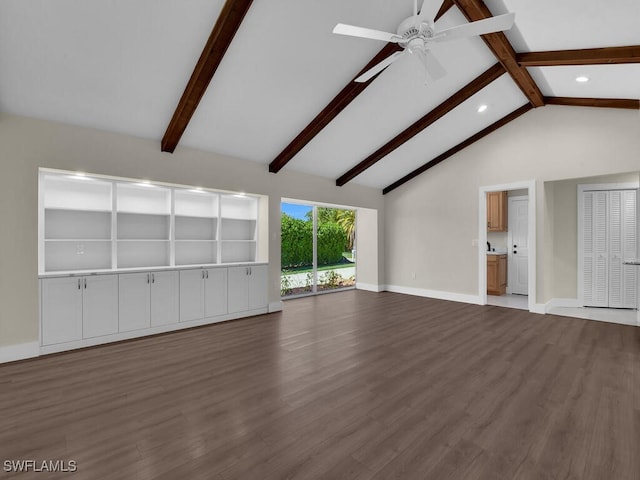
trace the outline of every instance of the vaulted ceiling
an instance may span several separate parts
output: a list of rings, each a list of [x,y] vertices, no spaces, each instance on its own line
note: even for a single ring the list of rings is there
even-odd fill
[[[338,21],[395,33],[398,24],[412,13],[412,0],[361,0],[258,0],[113,0],[106,2],[71,0],[1,0],[0,5],[0,111],[97,128],[156,140],[164,152],[187,146],[262,163],[273,172],[289,169],[332,178],[340,185],[352,182],[390,191],[533,108],[551,104],[639,109],[640,100],[640,2],[636,0],[535,0],[444,0],[437,22],[439,30],[510,11],[516,13],[515,26],[507,32],[437,44],[432,49],[449,73],[443,78],[425,86],[422,66],[413,58],[402,58],[366,84],[352,82],[359,73],[397,49],[395,44],[331,34]],[[576,83],[577,76],[587,76],[590,82]],[[489,108],[479,114],[481,103]]]

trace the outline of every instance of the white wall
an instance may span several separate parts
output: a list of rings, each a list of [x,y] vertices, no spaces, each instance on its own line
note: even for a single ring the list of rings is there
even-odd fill
[[[485,249],[486,245],[472,246],[472,241],[478,237],[478,192],[480,187],[535,179],[537,196],[537,302],[542,303],[553,297],[553,253],[546,248],[553,244],[553,219],[548,209],[553,207],[552,193],[543,187],[545,181],[637,171],[640,148],[640,115],[639,111],[555,106],[549,106],[531,111],[385,196],[385,271],[387,284],[410,288],[478,296],[478,248]]]
[[[362,219],[358,226],[368,233],[358,237],[360,249],[358,278],[360,282],[375,284],[381,277],[382,234],[381,230],[383,198],[379,190],[353,185],[340,188],[331,180],[284,170],[276,175],[268,173],[266,166],[229,157],[202,152],[179,146],[173,155],[160,152],[160,141],[153,141],[10,115],[0,114],[0,155],[2,170],[0,178],[0,346],[21,344],[36,341],[38,337],[37,231],[37,195],[38,167],[44,167],[223,189],[269,195],[269,301],[280,301],[280,201],[283,197],[366,208],[370,214]]]

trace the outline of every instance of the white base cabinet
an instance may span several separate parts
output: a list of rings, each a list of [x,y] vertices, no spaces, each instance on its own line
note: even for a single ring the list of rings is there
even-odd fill
[[[95,276],[52,278],[43,281],[42,290],[42,345],[56,344],[112,334],[118,332],[118,275],[97,275]]]
[[[219,267],[164,270],[153,270],[114,274],[110,273],[79,276],[46,277],[41,279],[41,344],[45,353],[89,346],[237,318],[268,312],[267,281],[268,265],[253,265],[238,267]]]
[[[164,272],[121,274],[119,282],[119,331],[124,332],[145,329],[155,326],[166,325],[178,322],[178,305],[179,273],[174,271],[166,271]]]
[[[184,322],[219,316],[227,313],[227,268],[217,268],[215,269],[190,270],[180,271],[180,321]]]
[[[239,267],[230,267],[228,270],[228,305],[229,313],[254,310],[266,307],[268,303],[267,290],[267,267],[263,265],[259,266]]]
[[[74,277],[46,279],[42,283],[42,321],[41,340],[43,345],[48,345],[74,341],[82,339],[82,279]]]

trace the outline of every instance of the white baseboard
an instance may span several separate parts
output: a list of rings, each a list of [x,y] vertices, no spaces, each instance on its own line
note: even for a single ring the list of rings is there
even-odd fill
[[[578,299],[568,298],[552,298],[546,305],[547,309],[546,308],[547,313],[551,308],[557,307],[572,308],[578,308],[582,307]]]
[[[283,310],[283,302],[281,301],[277,301],[275,302],[270,302],[268,306],[268,311],[269,313],[281,311]]]
[[[35,342],[31,342],[6,346],[0,346],[0,363],[6,363],[35,357],[39,356],[39,344],[36,340]]]
[[[373,284],[358,282],[356,284],[356,289],[374,292],[380,292],[384,291],[383,285]]]
[[[549,307],[549,302],[545,303],[535,303],[530,311],[531,313],[542,314],[546,314]]]
[[[385,290],[392,292],[437,299],[454,301],[463,303],[467,303],[480,305],[481,304],[479,296],[442,291],[423,289],[392,285],[386,285]]]

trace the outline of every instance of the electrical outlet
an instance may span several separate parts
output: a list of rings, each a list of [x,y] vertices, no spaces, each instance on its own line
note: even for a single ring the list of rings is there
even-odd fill
[[[477,239],[472,239],[472,247],[477,247],[479,242],[479,240]]]
[[[415,280],[416,278],[416,272],[412,272],[412,280]]]
[[[77,244],[76,253],[78,255],[83,255],[85,253],[84,250],[84,245],[82,244]]]

